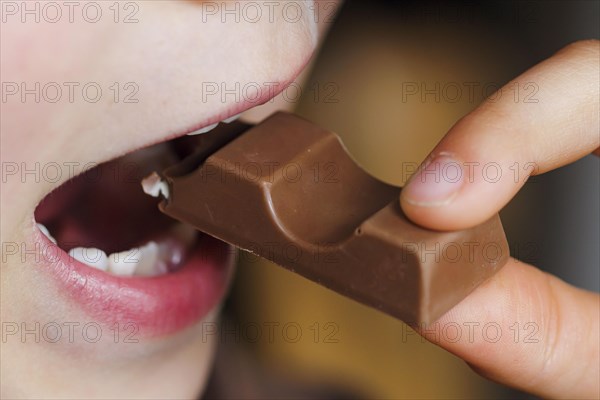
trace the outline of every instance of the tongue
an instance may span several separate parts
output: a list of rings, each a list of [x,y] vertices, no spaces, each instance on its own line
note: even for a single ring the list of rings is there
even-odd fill
[[[67,251],[75,247],[95,247],[111,253],[138,246],[163,233],[173,224],[173,220],[157,210],[157,200],[149,197],[141,190],[140,181],[152,171],[163,168],[174,163],[177,159],[166,142],[149,148],[138,151],[90,170],[63,185],[41,202],[35,213],[36,221],[45,225],[57,240],[59,246]]]

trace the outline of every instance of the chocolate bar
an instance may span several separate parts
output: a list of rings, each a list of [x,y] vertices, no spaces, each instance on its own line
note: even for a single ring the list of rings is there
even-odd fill
[[[363,170],[347,152],[338,136],[295,115],[279,112],[253,127],[239,123],[229,124],[201,136],[198,148],[179,163],[159,173],[165,199],[159,205],[162,212],[221,240],[258,255],[346,296],[414,325],[431,323],[440,317],[501,268],[510,254],[499,215],[472,229],[450,232],[431,231],[413,224],[403,213],[399,204],[400,188],[380,181]]]

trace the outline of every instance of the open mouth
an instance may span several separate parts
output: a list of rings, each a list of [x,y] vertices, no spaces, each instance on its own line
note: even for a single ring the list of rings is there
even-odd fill
[[[94,167],[79,175],[43,199],[35,211],[35,219],[40,232],[69,255],[73,260],[115,276],[128,277],[154,277],[176,272],[184,265],[189,255],[197,245],[201,234],[190,226],[174,220],[159,212],[157,206],[158,201],[143,192],[141,184],[142,180],[154,171],[159,171],[184,159],[196,145],[198,135],[182,137],[148,147]],[[195,134],[209,132],[206,127]]]
[[[162,214],[157,207],[159,200],[144,193],[141,183],[143,179],[154,171],[159,171],[180,161],[192,152],[197,145],[201,134],[215,128],[214,124],[194,133],[138,150],[90,169],[67,182],[45,197],[35,210],[36,241],[43,244],[44,262],[58,282],[60,291],[75,299],[80,306],[97,321],[109,324],[135,324],[141,336],[154,336],[168,334],[182,329],[205,317],[219,304],[225,293],[231,276],[235,252],[230,246]],[[221,123],[231,123],[234,118],[229,118]]]

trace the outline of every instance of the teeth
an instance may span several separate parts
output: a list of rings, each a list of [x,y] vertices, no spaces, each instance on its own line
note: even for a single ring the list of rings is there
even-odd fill
[[[235,121],[240,118],[241,114],[242,113],[240,113],[224,120],[222,121],[225,123],[230,123]]]
[[[187,135],[192,136],[202,134],[209,132],[214,129],[219,125],[219,123],[215,123],[211,125],[190,133]],[[236,120],[242,115],[240,114],[242,113],[238,114],[223,120],[222,122],[228,124],[235,121]]]
[[[168,200],[169,196],[169,188],[166,182],[154,171],[152,174],[142,180],[141,184],[144,192],[149,195],[154,197],[158,197],[161,195]]]
[[[162,259],[159,259],[159,247],[157,243],[152,240],[145,245],[139,248],[138,262],[135,271],[135,275],[142,276],[154,276],[164,274],[168,272],[166,264]]]
[[[88,248],[78,247],[70,250],[68,254],[73,258],[89,266],[103,271],[107,271],[109,264],[107,256],[105,252],[99,249],[95,248]]]
[[[197,135],[209,132],[210,131],[217,127],[219,123],[214,123],[216,124],[213,124],[204,128],[202,128],[196,131],[192,132],[188,134],[190,136]]]
[[[133,276],[136,269],[138,265],[138,262],[140,255],[139,247],[125,251],[111,254],[108,258],[109,260],[108,271],[116,275],[121,276]]]
[[[155,276],[165,274],[169,272],[169,268],[180,265],[185,255],[185,247],[180,243],[172,238],[158,244],[152,240],[142,247],[132,249],[118,253],[114,253],[109,256],[109,264],[108,271],[116,275],[123,276]]]
[[[57,242],[55,238],[49,233],[49,231],[43,224],[37,223],[37,227],[52,243],[57,244]]]
[[[119,276],[154,276],[163,274],[167,272],[166,264],[159,257],[159,245],[155,242],[150,240],[146,245],[121,252],[112,254],[108,257],[109,261],[108,272],[112,273]]]
[[[171,228],[166,236],[158,241],[150,241],[143,246],[124,251],[111,254],[107,256],[105,252],[99,249],[78,247],[70,250],[69,255],[73,258],[91,267],[108,272],[114,275],[127,277],[136,276],[148,277],[162,275],[177,270],[183,263],[187,249],[193,245],[196,235],[196,230],[189,225],[177,224]]]
[[[177,270],[181,265],[185,255],[186,251],[186,247],[181,243],[171,239],[161,243],[158,246],[158,260],[159,264],[158,269],[165,272]]]

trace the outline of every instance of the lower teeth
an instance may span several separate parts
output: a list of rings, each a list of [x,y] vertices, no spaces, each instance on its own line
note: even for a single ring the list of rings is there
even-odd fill
[[[71,249],[68,254],[74,259],[91,267],[119,276],[144,276],[148,277],[162,275],[179,269],[185,260],[187,249],[191,247],[195,240],[196,232],[193,228],[182,224],[177,224],[171,229],[170,234],[164,238],[154,241],[150,241],[142,246],[108,255],[100,249],[79,247]],[[56,243],[44,225],[38,224],[39,230],[51,241]]]

